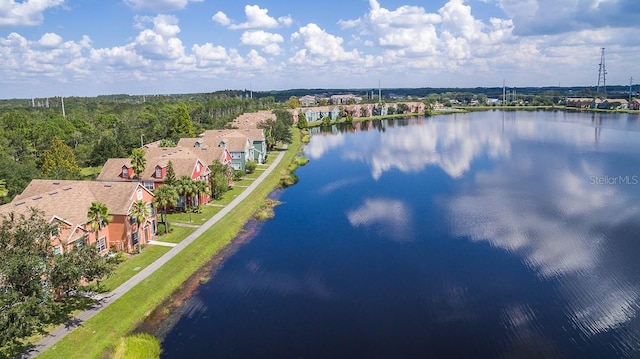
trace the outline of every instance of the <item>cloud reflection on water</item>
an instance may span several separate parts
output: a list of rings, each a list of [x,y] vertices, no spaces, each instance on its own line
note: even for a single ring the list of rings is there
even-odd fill
[[[452,178],[460,178],[469,170],[474,159],[486,155],[492,158],[508,157],[510,152],[510,143],[500,133],[500,124],[495,122],[488,122],[482,126],[478,126],[468,120],[452,120],[450,121],[429,121],[419,126],[397,127],[388,130],[384,136],[376,136],[355,151],[347,149],[344,155],[347,159],[360,161],[370,165],[373,178],[377,180],[387,171],[397,169],[403,172],[420,172],[430,165],[438,166]]]
[[[419,125],[403,127],[387,127],[383,136],[371,131],[357,149],[348,148],[343,135],[313,137],[310,154],[318,158],[330,148],[344,147],[344,158],[369,164],[373,178],[377,180],[386,172],[395,169],[406,173],[423,171],[427,166],[437,166],[452,178],[459,180],[460,188],[454,197],[443,201],[454,235],[488,243],[517,256],[542,279],[557,281],[559,290],[567,301],[571,320],[585,335],[594,335],[619,326],[635,318],[640,301],[640,288],[623,278],[625,274],[613,269],[607,252],[607,232],[638,216],[640,211],[629,195],[634,186],[597,186],[590,183],[589,177],[605,175],[607,171],[602,162],[593,162],[585,158],[584,153],[618,152],[636,138],[625,131],[619,131],[619,124],[612,122],[602,131],[592,126],[600,126],[598,122],[579,122],[572,117],[556,121],[540,120],[542,115],[518,113],[502,113],[502,120],[470,121],[461,116],[426,121]],[[346,214],[352,226],[381,227],[396,238],[411,238],[405,229],[410,227],[411,213],[401,201],[369,198],[358,208]],[[504,318],[525,335],[539,331],[527,325],[536,325],[530,308],[508,308]],[[464,178],[471,170],[474,161],[485,157],[499,159],[491,170],[473,173],[473,177]],[[522,151],[523,144],[534,147]]]
[[[409,241],[413,240],[412,229],[412,214],[403,201],[378,198],[376,199],[366,199],[361,206],[346,213],[350,224],[354,227],[367,227],[379,230],[382,234],[399,242]]]
[[[617,271],[611,270],[606,255],[607,231],[622,225],[628,220],[640,214],[629,194],[633,186],[598,186],[589,182],[590,175],[606,173],[606,169],[567,150],[554,150],[552,146],[539,144],[524,151],[514,149],[511,161],[505,161],[487,172],[479,172],[460,188],[454,197],[445,202],[449,219],[454,235],[488,243],[516,255],[543,279],[558,280],[560,290],[569,302],[572,321],[588,336],[619,326],[636,316],[640,288],[625,282]],[[526,123],[529,130],[528,138],[546,138],[548,132],[535,132],[536,127]],[[582,135],[590,135],[590,130],[575,130],[569,135],[571,144]],[[554,136],[557,142],[561,137],[557,132]]]

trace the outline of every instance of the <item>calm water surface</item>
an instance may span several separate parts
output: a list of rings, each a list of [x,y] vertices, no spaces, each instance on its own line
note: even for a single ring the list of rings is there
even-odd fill
[[[533,112],[483,112],[418,119],[387,121],[359,125],[353,130],[314,134],[304,153],[312,162],[298,170],[300,183],[282,192],[275,219],[260,226],[258,233],[222,266],[164,326],[163,358],[321,358],[530,357],[603,358],[640,356],[640,116]]]

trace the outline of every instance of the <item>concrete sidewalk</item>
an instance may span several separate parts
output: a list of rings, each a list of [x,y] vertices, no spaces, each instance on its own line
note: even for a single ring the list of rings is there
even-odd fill
[[[157,260],[142,270],[137,274],[110,293],[107,294],[88,309],[78,315],[49,334],[28,351],[16,357],[21,359],[34,358],[44,351],[54,345],[68,334],[125,294],[132,288],[141,282],[170,260],[221,219],[254,191],[281,161],[286,152],[281,152],[267,170],[260,175],[250,186],[219,212],[203,224],[184,240],[170,250]]]

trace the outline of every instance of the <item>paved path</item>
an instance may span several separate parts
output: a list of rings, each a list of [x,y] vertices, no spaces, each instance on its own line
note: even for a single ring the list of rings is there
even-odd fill
[[[174,243],[166,242],[159,241],[151,240],[150,239],[149,244],[154,245],[156,245],[168,247],[174,247],[178,244]]]
[[[251,194],[273,170],[282,159],[285,153],[284,151],[279,153],[277,157],[270,167],[244,191],[240,194],[230,203],[181,242],[119,287],[106,295],[92,306],[52,332],[42,339],[30,350],[16,357],[20,359],[34,358],[55,344],[80,325],[94,316],[126,293],[149,276],[166,263],[204,233],[208,229],[220,220],[236,206]]]
[[[193,228],[197,228],[201,227],[201,225],[189,224],[177,222],[172,222],[171,221],[170,226],[183,227]]]

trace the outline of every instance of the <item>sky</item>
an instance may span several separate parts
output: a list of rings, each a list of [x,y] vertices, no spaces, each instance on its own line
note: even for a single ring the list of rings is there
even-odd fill
[[[498,87],[505,83],[507,87],[542,86],[597,86],[601,49],[606,48],[606,84],[628,85],[632,76],[640,84],[640,7],[636,0],[329,0],[319,2],[203,0],[0,0],[0,98],[23,98],[61,96],[92,96],[110,94],[156,94],[209,92],[226,89],[279,90],[297,88],[364,88],[433,87]]]

